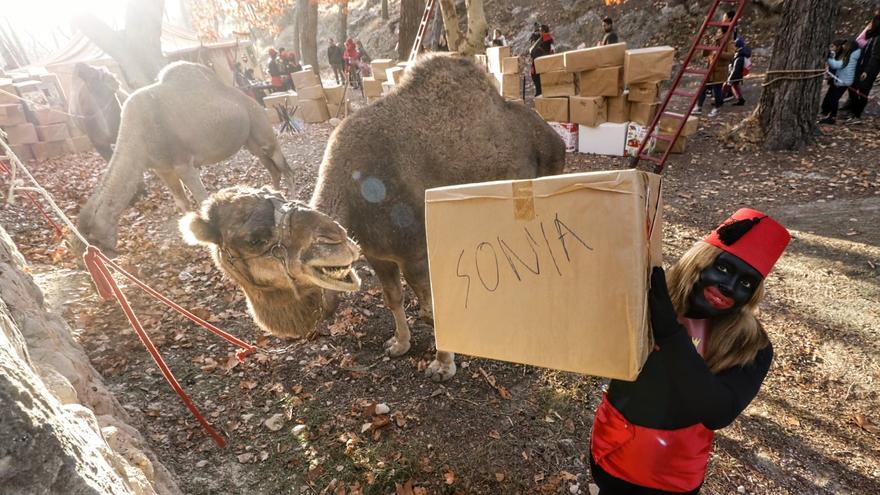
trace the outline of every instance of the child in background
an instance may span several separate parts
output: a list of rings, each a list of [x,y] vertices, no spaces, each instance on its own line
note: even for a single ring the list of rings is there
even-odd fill
[[[748,74],[749,69],[746,65],[749,53],[742,38],[738,38],[735,42],[736,50],[732,61],[729,66],[729,75],[727,81],[724,85],[724,91],[726,95],[729,90],[737,100],[732,106],[741,106],[745,104],[741,89],[742,82]]]
[[[842,53],[838,47],[832,44],[831,49],[831,55],[827,60],[827,66],[836,71],[831,84],[828,89],[822,103],[822,111],[825,116],[818,122],[825,124],[834,124],[836,120],[840,98],[854,82],[856,69],[861,52],[855,41],[848,41],[843,44]]]

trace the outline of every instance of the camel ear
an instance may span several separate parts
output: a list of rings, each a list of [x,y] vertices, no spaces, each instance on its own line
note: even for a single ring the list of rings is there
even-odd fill
[[[188,244],[193,245],[201,243],[220,244],[221,238],[219,231],[209,223],[201,217],[198,213],[190,212],[180,219],[179,226],[183,238]]]

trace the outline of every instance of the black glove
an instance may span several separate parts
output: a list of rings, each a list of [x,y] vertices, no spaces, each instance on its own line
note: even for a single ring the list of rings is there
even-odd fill
[[[648,299],[651,317],[652,328],[655,341],[662,341],[670,337],[679,331],[684,331],[683,326],[678,323],[677,315],[669,294],[665,276],[665,271],[660,267],[653,267],[651,277],[651,286],[648,293]]]

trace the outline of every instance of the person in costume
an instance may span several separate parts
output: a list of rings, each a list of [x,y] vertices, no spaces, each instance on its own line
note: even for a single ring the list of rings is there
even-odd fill
[[[648,298],[655,347],[634,383],[613,379],[595,414],[591,442],[591,470],[601,495],[685,493],[697,494],[703,482],[715,431],[731,424],[756,396],[769,369],[773,356],[773,349],[768,336],[754,315],[764,294],[763,281],[790,241],[788,230],[771,218],[753,209],[741,209],[704,239],[696,244],[666,273],[659,267],[653,268]]]

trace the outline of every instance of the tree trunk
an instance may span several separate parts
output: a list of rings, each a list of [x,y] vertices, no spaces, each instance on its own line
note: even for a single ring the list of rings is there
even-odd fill
[[[159,71],[167,63],[161,51],[161,27],[164,8],[164,0],[130,0],[126,7],[126,28],[118,32],[113,30],[93,14],[86,14],[74,20],[74,25],[101,49],[119,63],[127,83],[133,89],[141,87],[154,82]]]
[[[764,87],[756,113],[764,136],[764,148],[771,150],[797,150],[812,140],[820,102],[820,92],[823,85],[821,77],[807,77],[815,74],[808,72],[793,72],[789,74],[768,74],[767,82],[772,82]],[[784,10],[775,41],[769,71],[821,70],[824,66],[825,54],[831,41],[839,9],[836,0],[789,0],[784,3]]]
[[[341,0],[339,4],[339,22],[337,34],[337,37],[340,42],[344,42],[347,38],[348,10],[348,0]]]
[[[488,33],[488,27],[485,16],[483,5],[483,0],[467,0],[467,11],[468,15],[467,22],[468,30],[466,39],[462,40],[461,45],[457,51],[464,55],[469,56],[478,53],[485,53],[485,39]]]
[[[398,58],[403,61],[408,59],[416,37],[421,19],[425,8],[425,0],[401,0],[400,5],[400,20],[398,28]]]
[[[388,0],[381,0],[381,17],[384,21],[389,19],[389,9]]]
[[[309,4],[309,0],[297,0],[296,4],[295,13],[294,48],[299,58],[304,61],[304,46],[305,32],[308,16]]]
[[[305,64],[311,65],[315,73],[319,73],[318,55],[317,51],[318,11],[318,2],[314,2],[306,0],[305,23],[301,36],[301,42],[302,58]]]
[[[459,26],[459,20],[455,5],[455,0],[440,0],[440,8],[446,35],[446,41],[450,51],[457,51],[460,43],[461,36]]]

